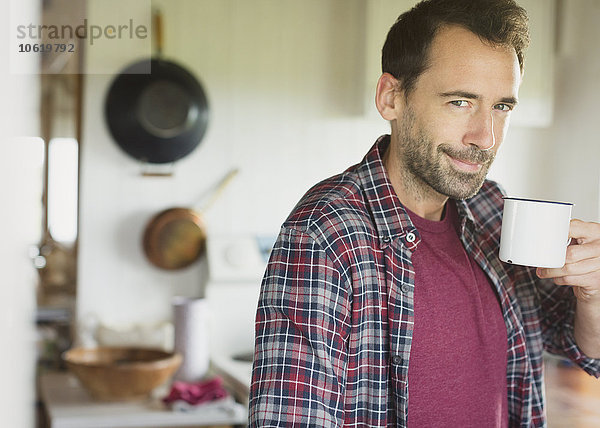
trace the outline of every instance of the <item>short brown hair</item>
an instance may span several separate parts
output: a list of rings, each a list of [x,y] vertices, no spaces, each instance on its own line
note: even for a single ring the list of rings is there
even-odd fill
[[[427,68],[430,46],[438,30],[445,25],[458,25],[467,29],[493,45],[509,46],[515,49],[521,72],[523,72],[524,52],[529,44],[528,17],[526,11],[513,0],[423,0],[410,10],[400,15],[389,31],[382,52],[382,72],[391,74],[400,81],[401,89],[407,94],[412,90],[417,79]]]

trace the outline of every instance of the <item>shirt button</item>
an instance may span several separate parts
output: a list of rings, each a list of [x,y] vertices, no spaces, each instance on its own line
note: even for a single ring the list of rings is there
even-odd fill
[[[416,240],[416,236],[413,232],[409,232],[406,236],[406,240],[410,243],[414,242]]]
[[[402,357],[398,355],[394,355],[392,358],[392,364],[397,365],[403,364],[402,363],[403,360]]]
[[[407,284],[402,284],[401,289],[402,293],[407,294],[410,292],[411,287]]]

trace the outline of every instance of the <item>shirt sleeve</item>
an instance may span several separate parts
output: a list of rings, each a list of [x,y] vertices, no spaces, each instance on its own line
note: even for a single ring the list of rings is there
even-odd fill
[[[574,319],[576,304],[576,299],[571,288],[567,286],[558,286],[550,280],[538,280],[538,289],[541,298],[542,318],[542,325],[545,347],[548,352],[566,357],[591,375],[600,378],[600,360],[587,357],[575,342],[574,333]]]
[[[255,325],[255,354],[249,405],[249,427],[299,426],[322,426],[333,427],[342,425],[344,413],[343,400],[346,375],[347,350],[346,345],[349,334],[349,303],[348,290],[339,271],[325,251],[305,232],[283,228],[272,252],[261,287]]]

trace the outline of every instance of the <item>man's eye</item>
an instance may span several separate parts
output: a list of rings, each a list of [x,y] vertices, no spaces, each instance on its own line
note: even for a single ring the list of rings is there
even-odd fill
[[[502,104],[497,104],[497,105],[493,107],[497,110],[506,111],[511,111],[513,108],[513,106],[508,104],[500,103]]]
[[[453,105],[459,107],[466,107],[468,106],[468,102],[464,100],[455,100],[450,102]]]

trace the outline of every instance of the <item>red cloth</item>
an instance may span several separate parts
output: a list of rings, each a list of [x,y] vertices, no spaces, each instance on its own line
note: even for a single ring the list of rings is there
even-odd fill
[[[211,379],[194,383],[190,383],[179,381],[175,381],[172,385],[169,395],[163,399],[164,403],[169,404],[179,400],[183,401],[193,405],[219,400],[227,397],[228,393],[223,386],[222,378],[216,377]]]
[[[415,274],[415,320],[408,375],[409,380],[408,427],[489,427],[502,428],[508,426],[507,383],[507,341],[506,330],[498,301],[490,283],[481,269],[467,254],[457,235],[458,221],[454,203],[447,203],[447,214],[441,222],[428,221],[412,213],[408,213],[423,239],[412,258]]]

